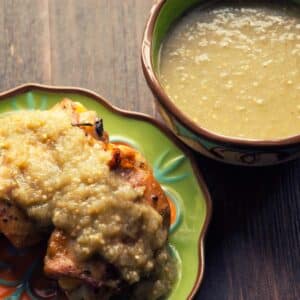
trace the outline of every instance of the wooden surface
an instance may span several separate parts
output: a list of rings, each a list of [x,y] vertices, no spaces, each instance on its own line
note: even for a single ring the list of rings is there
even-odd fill
[[[144,112],[157,117],[153,100],[144,80],[140,63],[140,46],[143,29],[152,1],[148,0],[80,0],[76,1],[58,0],[0,0],[0,87],[2,91],[22,83],[33,82],[49,84],[78,86],[91,89],[103,95],[116,105],[123,108]],[[196,299],[213,300],[300,300],[300,161],[291,162],[282,166],[256,169],[238,168],[217,163],[198,156],[199,167],[204,174],[212,195],[214,208],[213,218],[207,238],[205,279]]]

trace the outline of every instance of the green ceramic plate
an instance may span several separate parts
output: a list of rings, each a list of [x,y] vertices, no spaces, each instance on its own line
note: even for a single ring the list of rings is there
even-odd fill
[[[153,168],[155,176],[173,203],[176,210],[176,216],[170,230],[170,247],[179,262],[179,277],[177,283],[168,299],[176,300],[191,299],[199,286],[203,275],[204,264],[203,247],[203,241],[211,213],[211,201],[206,186],[197,170],[190,154],[177,140],[170,131],[153,119],[141,114],[122,111],[113,107],[95,93],[83,89],[71,88],[50,87],[32,84],[28,84],[0,94],[0,113],[23,109],[47,109],[66,97],[80,102],[89,109],[94,110],[104,119],[105,130],[109,132],[111,141],[129,144],[142,152]],[[11,277],[0,278],[0,299],[34,299],[30,283],[30,272],[25,269],[25,275],[12,281]],[[0,251],[0,277],[8,263]],[[9,292],[4,293],[1,298],[1,288],[5,291],[5,286],[9,286]],[[16,252],[10,250],[11,255],[17,255]]]

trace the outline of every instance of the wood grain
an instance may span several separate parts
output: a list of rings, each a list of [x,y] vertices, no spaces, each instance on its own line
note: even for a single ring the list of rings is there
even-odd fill
[[[274,300],[293,300],[300,299],[300,258],[299,254],[300,246],[300,184],[300,162],[296,161],[279,166],[260,168],[246,168],[229,166],[199,158],[199,166],[204,172],[213,198],[214,210],[213,218],[207,238],[206,250],[207,266],[204,281],[196,299],[225,300],[245,299]]]
[[[151,5],[151,1],[139,1],[129,0],[123,1],[113,0],[99,1],[95,0],[81,1],[58,0],[49,2],[50,6],[50,11],[52,62],[52,76],[54,84],[82,86],[92,89],[101,94],[117,106],[128,109],[141,111],[154,114],[154,108],[150,93],[146,86],[141,70],[140,59],[140,48],[144,24],[146,17]]]
[[[152,0],[48,0],[0,0],[0,89],[4,90],[26,82],[36,82],[49,84],[78,86],[91,89],[103,95],[116,105],[123,108],[140,111],[157,116],[152,97],[143,77],[140,62],[140,47],[143,29],[152,3]],[[300,300],[300,160],[280,166],[250,169],[228,166],[198,156],[198,163],[208,183],[213,198],[214,212],[211,226],[207,237],[205,278],[196,300]]]
[[[50,65],[50,54],[49,39],[50,41],[49,30],[48,4],[46,1],[32,0],[21,0],[15,1],[5,0],[0,2],[0,85],[2,90],[24,83],[33,81],[38,82],[50,83],[51,70]]]

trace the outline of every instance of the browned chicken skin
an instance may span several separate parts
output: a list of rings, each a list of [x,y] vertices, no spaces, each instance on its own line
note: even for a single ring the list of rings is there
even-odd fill
[[[64,110],[71,114],[72,118],[72,126],[77,126],[84,130],[87,135],[91,135],[101,143],[103,143],[107,151],[111,151],[113,155],[109,163],[110,169],[131,184],[133,187],[144,186],[144,196],[137,200],[154,208],[163,218],[163,226],[167,229],[170,224],[170,208],[166,197],[159,184],[154,178],[152,170],[141,155],[135,150],[127,146],[121,145],[116,145],[108,143],[108,137],[107,133],[103,131],[102,123],[93,112],[86,111],[84,107],[67,99],[66,99],[53,107],[52,110]],[[114,267],[99,256],[94,256],[88,260],[83,262],[78,260],[72,248],[73,240],[60,230],[56,229],[52,232],[48,245],[47,253],[44,262],[44,272],[48,276],[59,280],[61,286],[67,293],[82,286],[93,287],[92,292],[87,293],[91,299],[96,292],[99,298],[102,292],[106,295],[113,293],[117,293],[126,287],[126,283],[120,278],[118,271]],[[44,229],[39,228],[36,223],[31,220],[22,209],[18,207],[10,200],[0,201],[0,231],[11,241],[14,246],[19,247],[31,246],[40,242],[43,238],[47,238]]]
[[[22,210],[10,201],[6,200],[0,200],[0,230],[15,247],[20,248],[31,246],[36,244],[47,237],[47,234],[45,237],[45,229],[37,230],[38,226],[31,220],[28,217]]]
[[[118,273],[111,264],[106,263],[101,257],[97,256],[85,261],[78,260],[73,250],[74,248],[72,239],[68,238],[61,230],[54,230],[48,244],[47,254],[45,258],[45,263],[44,270],[46,274],[53,278],[64,279],[66,278],[71,279],[77,279],[95,288],[100,288],[104,286],[112,287],[118,289],[120,282],[120,278],[118,277]],[[79,282],[76,280],[72,282],[77,286]]]

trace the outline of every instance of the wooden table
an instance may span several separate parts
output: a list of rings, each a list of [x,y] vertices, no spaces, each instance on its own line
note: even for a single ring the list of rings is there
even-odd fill
[[[157,117],[152,95],[147,87],[141,70],[140,57],[140,47],[143,29],[153,0],[80,0],[76,1],[58,0],[0,0],[0,89],[5,90],[27,82],[35,82],[48,84],[78,86],[91,89],[101,94],[119,107],[143,112]],[[213,200],[214,208],[213,218],[207,238],[206,251],[206,269],[204,281],[196,299],[213,300],[296,300],[300,298],[300,161],[296,161],[280,166],[265,168],[244,168],[228,166],[198,156],[199,166],[209,186]]]

